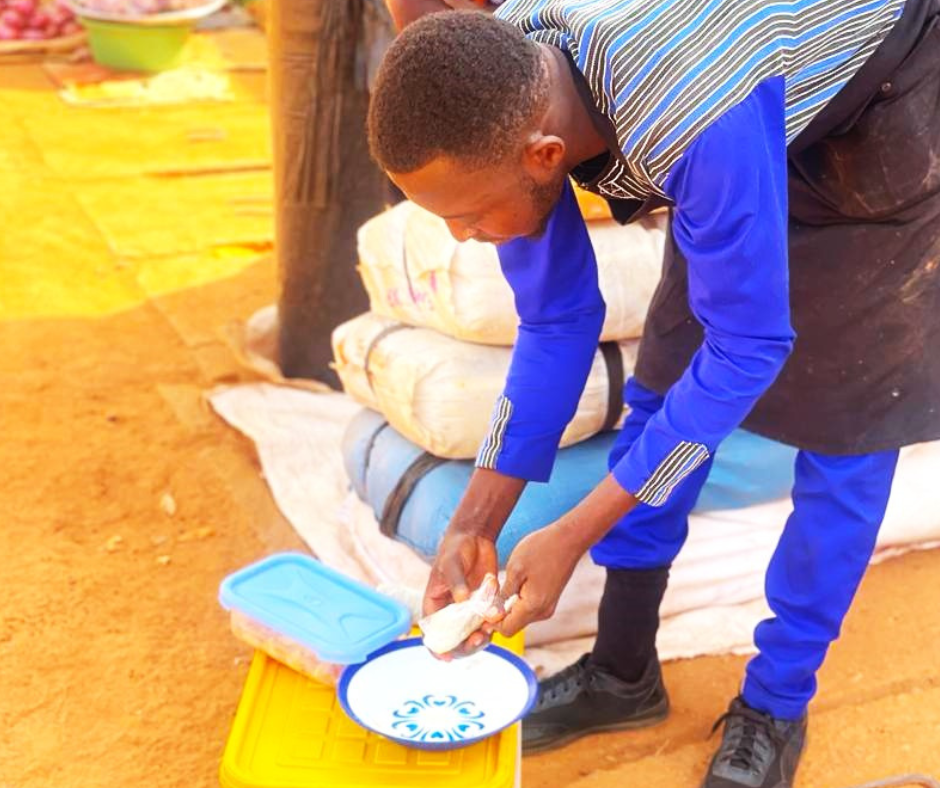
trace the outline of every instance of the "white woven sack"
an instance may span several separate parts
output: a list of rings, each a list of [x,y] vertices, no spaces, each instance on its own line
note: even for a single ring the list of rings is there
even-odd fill
[[[332,337],[335,366],[346,392],[361,404],[381,412],[394,428],[431,454],[450,459],[474,458],[488,431],[492,409],[504,386],[512,349],[461,342],[430,329],[408,326],[368,312],[335,328]],[[611,384],[603,354],[598,350],[576,415],[563,434],[562,445],[570,445],[600,432],[608,418]],[[637,340],[618,343],[625,376],[630,374],[635,366]],[[613,382],[620,392],[624,378]]]
[[[409,202],[403,202],[362,225],[358,233],[359,269],[373,312],[412,325],[430,327],[455,338],[486,344],[510,346],[515,342],[518,323],[511,289],[501,274],[496,249],[492,244],[473,242],[458,243],[450,234],[443,220]],[[660,278],[666,221],[666,214],[657,214],[623,227],[611,219],[587,223],[597,260],[600,287],[608,308],[601,339],[606,341],[640,337],[651,297]]]

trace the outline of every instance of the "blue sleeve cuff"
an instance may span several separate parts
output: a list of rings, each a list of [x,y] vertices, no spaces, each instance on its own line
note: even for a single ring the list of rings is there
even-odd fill
[[[613,476],[623,489],[635,496],[640,502],[656,507],[665,504],[673,490],[684,479],[709,458],[710,452],[704,444],[682,440],[677,440],[675,436],[664,432],[650,421],[647,426],[627,453],[612,469]]]
[[[511,436],[507,439],[507,430],[513,414],[513,403],[503,394],[498,399],[493,412],[489,434],[482,444],[476,460],[477,467],[493,469],[503,474],[535,482],[547,482],[550,477],[557,451],[563,432],[549,432],[525,437]]]

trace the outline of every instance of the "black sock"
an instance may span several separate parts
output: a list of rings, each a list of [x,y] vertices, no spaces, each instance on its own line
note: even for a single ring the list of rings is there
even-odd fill
[[[591,657],[593,663],[624,681],[633,683],[641,678],[647,666],[656,656],[655,642],[659,624],[659,609],[668,581],[668,567],[649,570],[630,570],[608,569],[604,590],[598,613],[598,636]]]

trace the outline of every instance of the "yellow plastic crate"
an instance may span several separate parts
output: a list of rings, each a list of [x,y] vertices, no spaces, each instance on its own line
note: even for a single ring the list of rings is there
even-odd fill
[[[333,687],[313,681],[256,650],[220,766],[220,781],[223,788],[511,788],[518,783],[520,760],[519,724],[515,725],[490,738],[469,747],[445,751],[425,751],[407,748],[357,726],[342,710]],[[496,642],[518,654],[523,650],[521,637]]]

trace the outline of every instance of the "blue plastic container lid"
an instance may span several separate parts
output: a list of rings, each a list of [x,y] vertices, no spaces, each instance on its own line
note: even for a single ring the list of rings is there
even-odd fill
[[[313,651],[320,660],[341,664],[361,663],[373,652],[410,630],[411,612],[402,604],[324,565],[313,557],[298,553],[279,553],[250,565],[228,576],[220,586],[219,598],[223,608],[236,610]]]

